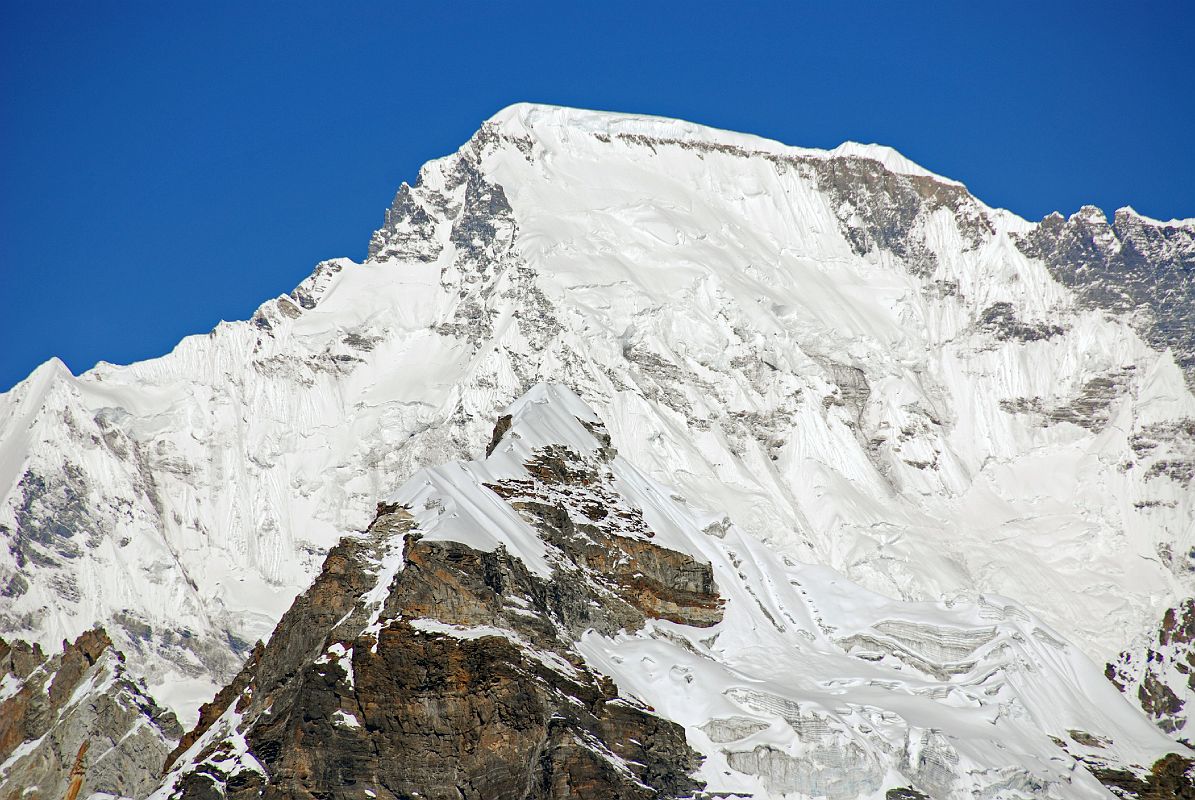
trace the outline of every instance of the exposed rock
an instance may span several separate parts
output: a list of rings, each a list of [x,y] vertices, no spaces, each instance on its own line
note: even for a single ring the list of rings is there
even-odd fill
[[[490,456],[501,441],[502,438],[509,429],[511,425],[511,415],[502,415],[497,419],[491,439],[486,449],[486,457]]]
[[[1094,767],[1090,768],[1091,773],[1112,792],[1114,796],[1128,800],[1190,800],[1195,797],[1195,760],[1176,754],[1169,754],[1155,763],[1147,774],[1141,775],[1129,770]]]
[[[793,169],[812,178],[832,202],[842,233],[857,254],[864,255],[878,249],[887,250],[903,260],[914,274],[924,277],[931,276],[937,265],[937,257],[926,241],[921,223],[940,208],[952,211],[960,231],[971,246],[978,244],[983,233],[993,231],[992,226],[982,208],[963,186],[926,175],[916,175],[894,172],[873,158],[850,155],[827,158],[789,156],[721,143],[620,133],[619,140],[650,148],[676,147],[701,152],[716,152],[742,158],[760,158],[770,161],[780,169]]]
[[[258,641],[245,665],[231,683],[221,689],[213,700],[200,706],[199,719],[195,727],[183,735],[174,749],[166,758],[162,772],[167,772],[177,759],[191,747],[199,737],[209,729],[225,712],[233,702],[241,697],[260,662],[265,645]]]
[[[1163,477],[1184,486],[1190,486],[1195,480],[1195,419],[1187,417],[1177,420],[1144,425],[1130,437],[1129,444],[1139,463],[1146,466],[1144,476],[1147,481]]]
[[[1064,334],[1066,330],[1058,325],[1044,322],[1027,323],[1020,320],[1012,303],[1006,302],[997,302],[988,307],[981,313],[978,323],[980,327],[988,331],[1001,341],[1017,341],[1026,342],[1043,340]]]
[[[513,480],[489,486],[538,528],[543,538],[560,550],[574,568],[582,572],[571,579],[589,581],[596,587],[604,587],[642,615],[698,626],[710,626],[721,619],[720,604],[710,566],[678,552],[654,545],[642,538],[652,536],[638,509],[619,503],[608,471],[602,469],[601,463],[562,447],[541,450],[526,466],[534,481]],[[585,619],[581,627],[566,620],[578,633],[593,622]]]
[[[87,793],[100,792],[123,796],[143,797],[157,784],[156,768],[181,731],[173,714],[159,707],[141,685],[126,675],[123,655],[115,650],[102,627],[83,633],[74,643],[64,642],[62,653],[46,658],[38,648],[19,641],[8,643],[0,639],[0,666],[6,687],[15,681],[14,691],[0,702],[0,761],[5,765],[0,777],[0,797],[20,796],[28,800],[56,800],[66,791],[74,761],[82,745],[89,744],[89,755],[85,758],[83,786]]]
[[[435,238],[436,221],[425,202],[405,181],[400,187],[390,207],[386,211],[383,226],[373,234],[369,247],[369,257],[374,258],[402,258],[428,262],[437,259],[441,247]]]
[[[964,187],[927,176],[900,174],[887,169],[879,162],[871,158],[846,157],[829,159],[808,159],[804,165],[817,176],[818,184],[833,200],[843,235],[849,240],[857,253],[865,254],[882,248],[901,258],[914,274],[927,278],[933,274],[938,264],[937,256],[926,240],[922,223],[939,209],[949,209],[967,244],[973,248],[993,229],[984,211]]]
[[[1187,600],[1178,607],[1167,610],[1154,636],[1137,649],[1123,651],[1115,662],[1107,664],[1105,674],[1121,691],[1135,697],[1143,711],[1164,731],[1174,734],[1186,731],[1190,718],[1186,701],[1195,690],[1195,600]]]
[[[885,800],[930,800],[929,796],[915,789],[908,787],[900,787],[889,789],[885,794]]]
[[[863,413],[870,395],[870,386],[863,371],[855,367],[835,361],[828,358],[820,357],[816,359],[826,372],[829,382],[836,388],[836,392],[826,397],[823,403],[826,407],[841,406],[848,408],[851,422],[855,425],[857,430],[861,427]]]
[[[654,544],[641,512],[620,498],[606,464],[614,455],[603,427],[589,423],[597,448],[585,455],[561,446],[538,449],[525,466],[527,477],[490,486],[533,525],[552,552],[553,574],[539,575],[501,546],[488,552],[454,541],[425,539],[407,508],[383,504],[365,534],[347,537],[329,553],[319,577],[283,617],[274,634],[233,683],[205,709],[200,723],[171,757],[182,756],[167,782],[170,797],[360,797],[365,787],[377,797],[438,800],[581,797],[646,798],[687,796],[702,786],[688,776],[700,764],[680,726],[651,714],[637,701],[621,698],[615,683],[588,667],[572,644],[585,630],[636,631],[651,617],[701,626],[721,619],[720,602],[709,565]],[[401,566],[388,581],[386,567],[401,552]],[[504,434],[500,421],[490,452]]]
[[[1075,396],[1058,398],[1023,397],[1001,400],[1000,408],[1008,413],[1032,415],[1043,426],[1067,422],[1095,432],[1102,431],[1110,419],[1114,405],[1129,389],[1135,368],[1131,366],[1102,374],[1087,381],[1081,386]]]
[[[1115,312],[1139,312],[1142,316],[1141,327],[1146,338],[1158,349],[1172,347],[1190,385],[1195,385],[1195,226],[1153,222],[1126,208],[1117,211],[1111,224],[1099,209],[1087,206],[1067,219],[1054,213],[1016,242],[1025,254],[1042,259],[1056,280],[1077,291],[1087,305]]]

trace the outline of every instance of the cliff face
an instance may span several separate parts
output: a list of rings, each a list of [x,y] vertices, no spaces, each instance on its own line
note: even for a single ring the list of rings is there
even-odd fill
[[[1157,630],[1141,637],[1136,647],[1125,651],[1106,666],[1106,675],[1118,688],[1137,700],[1144,712],[1164,730],[1173,733],[1184,732],[1182,738],[1189,743],[1186,727],[1190,718],[1189,700],[1195,689],[1195,600],[1188,600],[1178,607],[1167,610]]]
[[[182,766],[171,779],[170,797],[347,797],[448,798],[685,797],[702,786],[690,776],[702,760],[686,743],[683,727],[653,714],[640,702],[620,696],[616,682],[588,666],[574,644],[587,631],[634,633],[653,617],[705,628],[721,620],[721,603],[709,564],[655,544],[639,510],[624,503],[606,463],[614,456],[603,428],[589,424],[605,444],[584,455],[561,445],[538,448],[522,466],[523,475],[475,488],[502,497],[538,535],[551,570],[539,575],[501,545],[489,552],[455,541],[426,540],[406,507],[382,503],[369,530],[334,547],[315,582],[286,613],[267,644],[183,743]],[[386,583],[387,559],[401,566]],[[491,447],[502,443],[499,425]]]
[[[1057,214],[1047,217],[1041,224],[1018,240],[1018,246],[1027,254],[1042,259],[1059,282],[1075,290],[1084,303],[1113,312],[1132,313],[1145,338],[1158,349],[1172,348],[1177,362],[1186,373],[1188,385],[1195,386],[1195,226],[1191,221],[1166,223],[1142,217],[1129,208],[1118,209],[1110,223],[1101,210],[1088,206],[1066,219]]]
[[[63,651],[48,658],[37,645],[0,640],[0,792],[0,797],[28,800],[57,800],[64,795],[77,753],[86,742],[89,751],[84,758],[86,797],[97,791],[119,796],[144,797],[159,783],[154,768],[182,732],[173,714],[159,707],[147,693],[143,684],[127,675],[123,655],[116,651],[104,630],[99,628],[83,633],[74,643],[63,642]]]

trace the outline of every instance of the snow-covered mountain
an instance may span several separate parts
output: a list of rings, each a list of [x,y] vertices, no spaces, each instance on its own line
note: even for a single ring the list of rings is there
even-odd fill
[[[720,519],[771,558],[830,569],[887,602],[912,602],[939,625],[982,625],[956,616],[996,595],[1109,671],[1124,691],[1179,736],[1194,692],[1181,669],[1139,670],[1170,614],[1195,594],[1195,221],[1158,222],[1122,208],[1110,222],[1095,208],[1035,224],[982,204],[959,183],[931,174],[886,147],[849,144],[832,151],[808,150],[670,120],[518,104],[497,114],[457,153],[425,165],[415,185],[401,187],[365,262],[325,261],[295,291],[265,303],[253,318],[186,339],[166,357],[124,367],[103,364],[77,378],[51,360],[0,400],[0,633],[53,647],[101,623],[151,693],[188,723],[275,626],[343,533],[368,529],[378,504],[423,468],[477,455],[501,409],[541,381],[566,385],[600,416],[627,462]],[[887,618],[875,599],[860,603],[858,631]],[[1174,697],[1162,719],[1145,700],[1161,682]],[[1189,641],[1170,639],[1174,662],[1186,663]]]
[[[180,754],[157,798],[350,797],[494,798],[823,797],[838,800],[875,797],[1100,798],[1126,765],[1152,766],[1177,747],[1104,679],[1100,668],[1012,600],[980,595],[974,603],[904,603],[869,592],[831,569],[787,560],[722,516],[702,511],[616,454],[619,443],[578,397],[563,387],[537,385],[500,417],[485,459],[422,470],[383,503],[366,533],[344,539],[310,589],[288,611],[263,652],[245,669]]]

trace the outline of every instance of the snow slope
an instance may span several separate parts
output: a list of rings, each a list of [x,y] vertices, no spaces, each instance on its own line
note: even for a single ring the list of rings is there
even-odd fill
[[[310,721],[292,746],[325,741],[341,765],[347,753],[380,753],[403,726],[385,725],[376,708],[433,705],[446,714],[456,707],[449,692],[435,698],[380,695],[368,651],[377,652],[387,631],[406,624],[428,636],[470,640],[504,638],[568,681],[589,668],[614,679],[619,699],[683,725],[686,741],[704,757],[696,776],[706,786],[699,796],[881,798],[900,786],[936,798],[1097,798],[1111,796],[1084,764],[1147,767],[1177,747],[1118,692],[1089,659],[1014,600],[981,594],[971,602],[902,602],[869,592],[833,569],[784,559],[723,515],[703,510],[614,451],[621,443],[576,395],[563,386],[539,384],[512,405],[486,458],[431,467],[417,473],[379,509],[379,522],[397,509],[406,523],[386,541],[360,602],[328,630],[310,638],[305,665],[273,666],[273,673],[310,674],[305,706],[294,711],[268,678],[256,672],[215,725],[194,743],[155,797],[211,796],[221,784],[259,793],[267,780],[275,791],[299,791],[267,733],[281,712]],[[521,595],[518,581],[494,566],[485,607],[499,609],[491,624],[448,624],[458,611],[441,604],[424,617],[402,617],[402,570],[411,569],[417,583],[444,574],[442,589],[467,595],[469,567],[439,573],[425,553],[409,559],[411,542],[458,542],[485,554],[499,550],[522,562],[545,582],[575,580],[578,567],[561,547],[561,533],[578,543],[611,535],[686,554],[710,566],[721,603],[717,619],[690,623],[648,618],[645,625],[606,631],[599,609],[578,641],[570,633],[569,613],[548,613],[538,594]],[[393,764],[341,774],[341,784],[320,783],[327,755],[313,748],[298,779],[307,791],[399,793],[411,778]],[[462,765],[455,782],[466,789],[415,782],[421,797],[488,796]],[[471,723],[492,743],[509,739],[501,715],[481,715]],[[604,741],[594,739],[593,752],[627,769]],[[435,757],[417,750],[403,759],[431,770]],[[280,651],[263,655],[262,664],[299,646],[283,637]],[[276,637],[294,636],[283,624]],[[334,562],[339,574],[351,558]]]
[[[878,596],[913,602],[967,604],[989,594],[1012,598],[1097,663],[1111,659],[1191,594],[1195,512],[1181,429],[1195,402],[1173,354],[1144,338],[1140,313],[1102,310],[1054,278],[1045,258],[1025,254],[1038,226],[984,204],[886,149],[856,145],[815,152],[671,120],[518,104],[496,115],[457,153],[425,165],[415,186],[401,188],[365,262],[325,261],[293,293],[265,303],[253,318],[185,339],[169,356],[124,367],[104,364],[77,378],[52,361],[0,399],[1,630],[50,645],[104,622],[120,649],[183,720],[236,670],[253,641],[266,636],[341,533],[366,527],[377,503],[422,467],[476,454],[500,408],[541,380],[567,384],[601,415],[629,461],[732,520],[748,541],[779,557],[835,569]],[[889,612],[861,609],[860,626]],[[1138,453],[1141,436],[1157,445]]]

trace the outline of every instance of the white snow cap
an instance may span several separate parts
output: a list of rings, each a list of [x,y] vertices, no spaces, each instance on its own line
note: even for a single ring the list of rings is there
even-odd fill
[[[597,111],[530,103],[517,103],[502,109],[487,121],[514,136],[534,136],[536,129],[550,127],[613,136],[627,134],[657,138],[707,142],[738,147],[756,152],[824,159],[839,157],[864,158],[879,162],[884,168],[893,173],[931,178],[942,183],[959,186],[964,184],[927,170],[888,146],[847,141],[831,150],[791,146],[780,142],[748,134],[729,131],[671,118],[603,111]]]
[[[1175,218],[1165,221],[1149,217],[1140,213],[1130,206],[1127,205],[1117,209],[1116,214],[1126,213],[1147,224],[1160,227],[1178,227],[1195,228],[1195,217],[1182,219]]]

